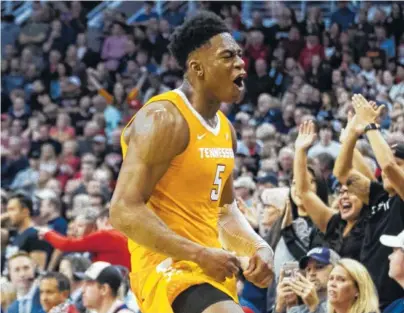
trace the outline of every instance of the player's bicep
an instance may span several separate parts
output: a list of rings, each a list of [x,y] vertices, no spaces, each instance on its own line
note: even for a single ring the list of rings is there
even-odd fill
[[[151,165],[158,165],[164,163],[170,162],[173,158],[184,150],[188,141],[187,132],[187,124],[177,109],[169,102],[157,102],[149,105],[143,110],[139,111],[134,120],[131,129],[131,138],[128,149],[132,148],[137,158],[141,160],[146,164]]]
[[[125,159],[122,165],[116,187],[111,202],[113,208],[113,204],[119,201],[125,201],[126,204],[132,206],[147,201],[149,190],[153,188],[153,182],[151,178],[151,173],[153,172],[154,166],[149,164],[141,159],[136,151],[129,151],[131,150],[135,150],[135,147],[129,148]]]
[[[185,140],[183,125],[182,121],[178,118],[178,114],[164,104],[156,103],[156,105],[150,104],[147,109],[139,111],[131,126],[130,138],[126,155],[121,168],[115,191],[113,196],[112,203],[119,201],[125,201],[127,205],[134,205],[147,202],[155,186],[168,169],[173,158],[184,150]]]
[[[365,204],[369,204],[369,195],[371,180],[356,170],[352,169],[349,173],[346,180],[346,184],[349,191],[353,193],[362,200]]]

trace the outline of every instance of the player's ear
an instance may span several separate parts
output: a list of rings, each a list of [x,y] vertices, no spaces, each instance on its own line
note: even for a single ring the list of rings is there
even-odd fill
[[[203,75],[203,67],[200,61],[199,61],[195,59],[191,59],[188,64],[188,66],[189,70],[193,72],[194,75],[198,77],[202,77]]]

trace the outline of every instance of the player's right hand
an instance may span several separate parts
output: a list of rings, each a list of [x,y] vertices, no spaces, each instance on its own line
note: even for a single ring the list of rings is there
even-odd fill
[[[241,266],[239,261],[237,257],[233,254],[229,252],[222,249],[212,248],[204,248],[199,254],[196,262],[208,276],[209,276],[220,282],[224,282],[226,278],[231,278],[239,272]]]

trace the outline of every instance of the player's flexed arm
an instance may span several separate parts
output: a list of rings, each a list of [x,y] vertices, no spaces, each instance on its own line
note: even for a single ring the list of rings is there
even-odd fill
[[[269,245],[255,232],[237,206],[234,195],[233,182],[232,176],[230,176],[225,185],[223,191],[220,205],[221,209],[221,213],[218,224],[219,228],[219,237],[222,244],[225,248],[236,253],[241,256],[250,256],[248,267],[243,273],[246,278],[257,286],[262,288],[267,287],[272,282],[273,276],[272,266],[273,262],[273,251]],[[231,126],[232,130],[233,148],[236,152],[237,144],[236,135],[234,130]]]
[[[188,260],[199,264],[206,273],[221,282],[227,277],[232,277],[239,269],[239,260],[230,253],[219,249],[206,248],[175,233],[151,210],[145,205],[159,180],[163,177],[174,157],[184,151],[188,144],[189,138],[187,123],[171,102],[154,102],[138,112],[125,138],[128,144],[128,150],[121,169],[116,188],[111,203],[110,219],[113,226],[125,234],[128,238],[149,249],[179,260]]]

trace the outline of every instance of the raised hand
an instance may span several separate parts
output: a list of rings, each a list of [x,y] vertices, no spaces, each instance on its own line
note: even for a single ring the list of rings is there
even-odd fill
[[[363,96],[359,94],[355,94],[352,98],[352,103],[356,113],[357,117],[357,123],[365,126],[371,123],[376,123],[378,118],[381,114],[385,107],[384,105],[378,106],[373,102],[368,102]]]
[[[363,134],[366,125],[359,123],[358,120],[357,115],[355,115],[353,111],[349,111],[347,116],[348,120],[347,124],[345,128],[341,130],[341,133],[339,139],[340,143],[343,143],[349,135],[353,134],[357,136],[358,137]]]
[[[307,121],[303,123],[302,123],[299,128],[299,133],[295,143],[295,148],[296,150],[301,149],[306,150],[315,142],[316,138],[317,137],[314,129],[314,125],[312,121]]]
[[[350,131],[352,128],[352,120],[354,115],[352,111],[348,111],[347,118],[347,123],[346,127],[342,129],[340,135],[339,139],[340,143],[343,143],[347,137],[350,132]]]

